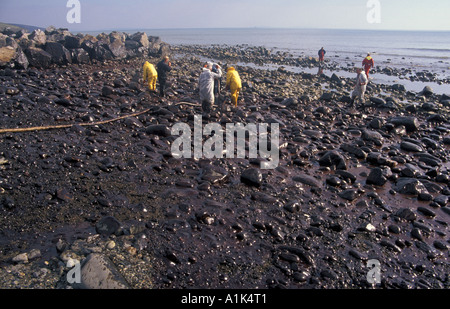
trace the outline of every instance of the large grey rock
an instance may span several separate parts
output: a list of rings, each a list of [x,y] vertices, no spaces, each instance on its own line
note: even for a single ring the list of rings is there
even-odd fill
[[[88,256],[83,262],[81,269],[81,283],[73,285],[75,288],[84,289],[102,289],[106,290],[123,289],[129,289],[129,285],[109,258],[101,254],[93,253]]]
[[[91,58],[93,58],[99,60],[99,61],[112,60],[114,59],[114,56],[107,45],[105,45],[101,42],[96,42],[94,45],[94,52]]]
[[[137,47],[140,47],[149,48],[150,44],[149,38],[148,37],[146,33],[140,32],[138,32],[130,36],[130,40],[131,40],[137,43]]]
[[[46,44],[47,40],[46,34],[41,30],[39,29],[35,30],[27,37],[34,43],[34,45],[37,47],[43,46]]]
[[[0,34],[0,67],[14,67],[22,69],[28,68],[29,62],[22,49],[16,41],[12,38],[4,34]]]
[[[122,59],[128,56],[127,50],[125,44],[126,37],[124,33],[115,31],[109,34],[109,41],[108,48],[111,52],[114,57],[114,58],[121,59]]]
[[[124,43],[118,40],[115,40],[115,41],[109,44],[108,47],[114,58],[118,59],[122,59],[127,57],[128,53]]]

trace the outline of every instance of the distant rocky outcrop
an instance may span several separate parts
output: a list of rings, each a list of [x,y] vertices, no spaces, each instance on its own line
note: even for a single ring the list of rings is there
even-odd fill
[[[155,57],[165,56],[170,53],[170,46],[158,37],[149,36],[143,32],[138,32],[133,34],[129,34],[122,32],[114,31],[108,34],[102,33],[96,36],[85,34],[73,34],[66,29],[51,26],[44,30],[38,29],[28,32],[25,28],[13,33],[10,28],[0,33],[0,67],[7,67],[21,69],[26,69],[30,66],[40,68],[46,68],[52,65],[79,64],[89,63],[95,61],[118,60],[144,56]]]

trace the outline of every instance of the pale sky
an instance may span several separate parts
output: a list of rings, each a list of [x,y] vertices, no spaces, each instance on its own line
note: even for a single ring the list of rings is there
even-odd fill
[[[32,25],[46,28],[51,25],[76,31],[187,28],[246,28],[250,27],[285,28],[367,29],[380,30],[441,30],[450,31],[450,0],[291,0],[183,0],[78,0],[80,4],[80,23],[68,23],[67,14],[71,9],[67,4],[69,0],[0,0],[0,22]],[[378,3],[380,11],[375,14],[379,23],[369,22],[368,16],[377,8],[370,3]]]

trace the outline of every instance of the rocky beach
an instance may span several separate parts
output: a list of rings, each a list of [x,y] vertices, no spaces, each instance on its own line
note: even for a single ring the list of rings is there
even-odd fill
[[[263,47],[171,45],[144,33],[129,34],[117,32],[95,36],[74,35],[66,30],[51,27],[43,31],[3,31],[0,40],[0,289],[70,289],[74,288],[185,289],[450,289],[449,247],[450,243],[450,95],[435,92],[428,83],[450,84],[450,79],[427,72],[378,66],[376,73],[396,76],[424,83],[421,92],[408,91],[402,84],[369,84],[364,105],[347,106],[355,79],[323,74],[314,57],[294,57],[288,53],[274,52]],[[224,89],[213,112],[203,117],[203,123],[278,123],[280,128],[279,166],[272,170],[260,169],[261,159],[175,159],[170,149],[174,139],[170,129],[177,123],[186,123],[194,127],[194,115],[202,115],[197,86],[202,67],[207,60],[213,60],[225,67],[234,65],[242,78],[243,87],[238,107],[233,108]],[[155,64],[169,54],[173,67],[168,82],[167,97],[161,98],[142,83],[142,66],[146,60]],[[374,260],[380,264],[380,282],[372,283],[367,279]],[[353,71],[353,67],[341,67],[332,60],[326,60],[325,69]],[[81,281],[73,279],[78,265]],[[313,74],[302,70],[318,70]]]

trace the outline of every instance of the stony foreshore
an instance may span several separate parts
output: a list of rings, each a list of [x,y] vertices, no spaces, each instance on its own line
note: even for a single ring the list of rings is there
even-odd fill
[[[163,99],[148,91],[140,79],[144,61],[157,62],[162,54],[159,49],[149,56],[135,54],[111,59],[86,59],[86,63],[51,63],[45,69],[32,66],[0,69],[0,129],[38,127],[42,129],[26,132],[5,131],[0,135],[0,287],[8,289],[128,288],[135,289],[205,288],[210,289],[288,289],[449,288],[450,196],[450,97],[435,93],[425,84],[422,93],[407,92],[401,85],[370,84],[364,106],[347,107],[354,80],[320,74],[294,73],[281,67],[275,70],[261,69],[251,65],[272,64],[310,67],[316,65],[315,59],[292,59],[289,55],[273,54],[263,48],[176,46],[163,46],[172,59],[174,69],[170,74],[168,96]],[[197,81],[205,59],[218,60],[224,67],[234,64],[244,81],[238,109],[231,108],[226,92],[222,92],[224,104],[204,119],[204,123],[278,123],[280,127],[280,163],[275,170],[261,170],[259,159],[177,159],[172,156],[170,128],[179,121],[193,126],[194,116],[203,114],[198,103]],[[381,282],[373,284],[368,281],[369,260],[379,261]],[[74,281],[76,265],[80,265],[81,284]],[[58,130],[41,127],[70,125]]]

